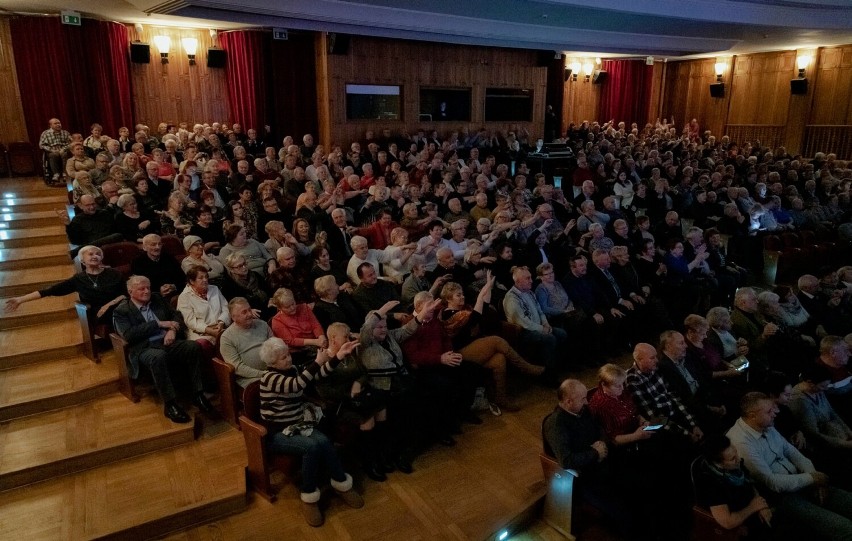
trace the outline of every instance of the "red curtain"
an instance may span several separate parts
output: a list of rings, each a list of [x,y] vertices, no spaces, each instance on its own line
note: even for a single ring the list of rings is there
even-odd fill
[[[646,65],[644,61],[636,60],[603,60],[602,67],[607,73],[607,78],[602,87],[599,110],[599,117],[602,122],[612,120],[625,122],[629,128],[630,123],[635,122],[641,127],[647,122],[651,96],[653,71],[653,66]]]
[[[267,86],[266,71],[274,65],[267,62],[266,48],[268,32],[248,30],[240,31],[223,32],[219,34],[220,44],[226,52],[226,75],[228,90],[228,98],[231,114],[230,120],[241,124],[245,130],[252,128],[260,130],[269,122],[267,114]]]
[[[32,144],[37,145],[41,132],[46,129],[48,120],[54,117],[61,119],[64,129],[89,135],[91,124],[96,122],[104,125],[104,133],[116,137],[119,126],[128,126],[132,124],[131,89],[129,70],[128,33],[125,26],[117,23],[84,19],[81,27],[62,25],[58,17],[17,17],[10,20],[12,43],[21,98],[28,134]]]
[[[271,64],[277,67],[272,72],[272,88],[270,104],[273,111],[273,127],[277,130],[275,143],[279,145],[284,135],[291,135],[299,142],[304,134],[311,133],[318,140],[318,118],[316,82],[315,40],[313,34],[291,33],[288,40],[271,40]]]

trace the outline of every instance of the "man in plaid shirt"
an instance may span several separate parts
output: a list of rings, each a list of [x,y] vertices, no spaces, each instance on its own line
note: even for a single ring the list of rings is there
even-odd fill
[[[684,436],[688,438],[694,443],[698,443],[703,437],[703,433],[696,423],[693,417],[675,394],[670,393],[657,369],[658,361],[656,349],[652,345],[645,343],[640,343],[635,346],[633,354],[634,364],[627,372],[626,384],[633,396],[641,416],[647,419],[666,417],[668,421],[663,429],[673,435]]]
[[[61,121],[57,118],[53,118],[48,121],[50,127],[41,134],[39,142],[39,146],[46,154],[53,181],[58,181],[64,170],[62,152],[71,144],[71,137],[68,131],[62,129]]]

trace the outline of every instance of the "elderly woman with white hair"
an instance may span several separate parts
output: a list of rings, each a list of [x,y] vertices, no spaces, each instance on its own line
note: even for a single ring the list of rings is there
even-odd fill
[[[123,194],[118,199],[117,206],[123,211],[116,215],[115,220],[116,231],[122,235],[127,241],[134,242],[140,242],[143,237],[151,233],[157,233],[159,230],[159,221],[147,210],[139,210],[137,198],[131,194]]]
[[[327,347],[328,343],[322,327],[308,304],[297,302],[291,290],[284,288],[280,288],[275,291],[270,301],[278,310],[277,314],[271,319],[271,327],[274,335],[282,339],[287,344],[294,359],[295,364],[302,365],[314,359],[318,350]]]
[[[126,288],[123,277],[119,271],[103,265],[103,253],[100,247],[89,245],[80,249],[79,257],[84,270],[69,278],[53,285],[24,295],[8,299],[5,304],[5,312],[13,312],[22,304],[49,296],[62,296],[77,292],[81,302],[90,306],[99,320],[111,324],[113,308],[125,298]]]
[[[317,424],[321,416],[319,408],[304,400],[304,390],[316,380],[328,376],[346,356],[353,352],[359,342],[350,341],[343,344],[331,359],[325,351],[321,352],[314,361],[299,369],[294,367],[288,347],[280,338],[273,337],[264,342],[260,349],[260,357],[267,367],[260,379],[260,413],[269,431],[270,437],[269,448],[272,453],[302,456],[301,495],[303,514],[307,524],[316,527],[321,526],[324,520],[319,504],[321,494],[319,488],[319,473],[321,468],[329,472],[331,486],[349,507],[358,508],[363,507],[363,498],[353,490],[352,478],[344,469],[332,442],[319,429]]]
[[[374,268],[378,271],[381,264],[390,263],[393,257],[393,252],[387,252],[383,250],[370,249],[366,238],[360,235],[356,235],[351,238],[350,243],[353,253],[347,265],[347,275],[352,282],[357,286],[361,281],[357,274],[357,270],[360,265],[366,262],[372,264]]]

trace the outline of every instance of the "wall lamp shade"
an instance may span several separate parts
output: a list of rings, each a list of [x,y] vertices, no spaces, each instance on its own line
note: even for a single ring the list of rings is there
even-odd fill
[[[198,43],[198,39],[189,37],[190,38],[182,38],[182,44],[184,49],[188,56],[190,65],[194,65],[195,61]]]
[[[581,65],[578,61],[573,61],[567,66],[572,75],[572,81],[576,81],[578,76],[581,69]]]
[[[169,37],[161,35],[159,36],[155,36],[153,40],[161,56],[161,63],[168,63],[168,54],[170,49],[171,41]]]
[[[589,81],[594,69],[594,64],[591,64],[593,63],[587,61],[583,65],[583,71],[586,83],[587,82]]]
[[[718,82],[722,82],[722,77],[727,68],[727,63],[723,62],[716,62],[714,65],[714,71]]]
[[[801,55],[797,57],[796,62],[800,78],[805,77],[805,71],[808,66],[811,62],[812,59],[810,55]]]

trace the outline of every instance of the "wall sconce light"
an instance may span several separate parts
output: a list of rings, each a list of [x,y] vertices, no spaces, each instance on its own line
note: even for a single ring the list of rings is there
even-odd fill
[[[571,73],[572,81],[576,82],[581,68],[581,64],[575,60],[568,65],[569,72]]]
[[[796,61],[798,70],[798,78],[805,78],[805,72],[807,67],[810,63],[812,59],[810,55],[802,55],[797,57]]]
[[[584,82],[589,82],[594,69],[594,65],[591,62],[587,61],[583,64]]]
[[[188,56],[190,65],[195,65],[196,63],[195,59],[197,50],[198,40],[195,38],[188,37],[190,38],[182,38],[181,42],[182,42],[183,47]]]
[[[718,61],[714,64],[714,68],[716,77],[716,81],[721,83],[723,75],[727,68],[727,63],[722,61]]]
[[[158,49],[160,53],[161,59],[162,64],[168,64],[168,55],[170,48],[171,41],[169,37],[161,35],[159,36],[155,36],[153,40]]]

